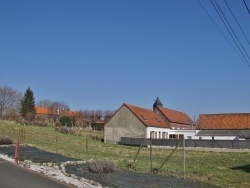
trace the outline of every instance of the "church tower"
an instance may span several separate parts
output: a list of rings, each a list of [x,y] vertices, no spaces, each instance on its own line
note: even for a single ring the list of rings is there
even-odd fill
[[[164,107],[163,106],[163,105],[160,100],[158,96],[157,95],[157,99],[156,99],[154,104],[153,105],[153,109],[154,109],[158,106]]]

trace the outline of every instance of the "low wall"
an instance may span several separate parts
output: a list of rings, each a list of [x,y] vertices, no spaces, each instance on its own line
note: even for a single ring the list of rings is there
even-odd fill
[[[185,147],[194,147],[213,148],[221,148],[240,149],[250,149],[250,140],[200,140],[186,139],[185,142]],[[130,145],[138,146],[143,144],[144,145],[150,145],[150,139],[140,138],[121,137],[121,142],[119,142],[119,144]],[[152,145],[157,146],[168,146],[173,147],[177,146],[180,143],[180,145],[178,146],[182,146],[182,141],[181,144],[179,139],[152,139]]]

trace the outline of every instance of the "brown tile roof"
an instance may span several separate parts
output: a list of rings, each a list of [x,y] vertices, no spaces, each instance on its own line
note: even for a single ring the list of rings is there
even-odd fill
[[[37,106],[35,107],[36,111],[36,114],[47,115],[52,115],[53,113],[51,109],[43,107]]]
[[[178,111],[173,110],[159,106],[155,107],[171,122],[173,123],[177,123],[190,125],[194,124],[190,117],[185,113]]]
[[[203,114],[199,115],[199,118],[197,122],[197,127],[200,129],[250,129],[250,113],[237,113],[235,114]]]
[[[145,126],[150,127],[156,127],[169,128],[169,126],[155,114],[152,110],[139,107],[124,103],[123,105],[127,107]]]

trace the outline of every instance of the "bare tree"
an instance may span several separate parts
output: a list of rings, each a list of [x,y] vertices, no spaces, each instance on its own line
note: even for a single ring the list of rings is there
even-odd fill
[[[45,107],[46,108],[50,108],[53,113],[57,113],[57,110],[70,110],[69,106],[64,102],[62,101],[54,101],[47,99],[43,100],[42,100],[38,102],[37,101],[37,106]]]
[[[95,113],[95,119],[100,120],[101,120],[101,119],[103,116],[103,112],[100,110],[96,110]]]
[[[103,116],[104,120],[108,121],[106,120],[108,120],[114,115],[115,111],[110,110],[107,110],[103,111]]]
[[[19,111],[21,107],[22,93],[19,91],[15,90],[10,87],[4,86],[5,87],[0,87],[0,117],[3,117],[4,113],[8,111],[13,110],[17,112]]]
[[[111,118],[115,112],[116,111],[108,110],[85,110],[83,111],[84,117],[85,119],[100,120],[102,119],[107,120]]]

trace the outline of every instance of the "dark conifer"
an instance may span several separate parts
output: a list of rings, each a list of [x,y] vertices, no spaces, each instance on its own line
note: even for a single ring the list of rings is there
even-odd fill
[[[22,107],[21,108],[21,112],[22,116],[26,118],[33,117],[36,113],[35,104],[35,100],[33,95],[33,91],[29,87],[24,94],[24,95],[23,99],[21,103]]]

